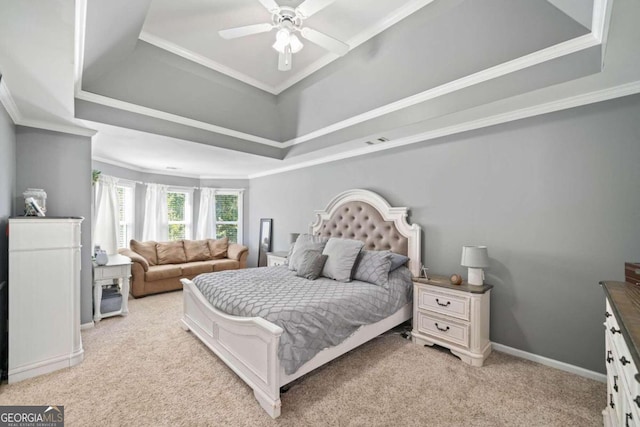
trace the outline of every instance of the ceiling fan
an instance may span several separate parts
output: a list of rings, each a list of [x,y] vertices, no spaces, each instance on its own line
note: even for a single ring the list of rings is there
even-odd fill
[[[219,31],[220,36],[226,39],[232,39],[250,35],[268,32],[274,29],[278,29],[275,42],[272,47],[279,53],[278,70],[283,71],[291,70],[292,60],[292,54],[299,52],[304,46],[295,33],[299,33],[304,38],[320,46],[329,51],[341,56],[345,55],[349,50],[349,45],[314,29],[303,26],[304,20],[333,3],[336,0],[306,0],[296,8],[280,6],[273,0],[258,0],[272,15],[272,23],[257,24],[227,29]]]

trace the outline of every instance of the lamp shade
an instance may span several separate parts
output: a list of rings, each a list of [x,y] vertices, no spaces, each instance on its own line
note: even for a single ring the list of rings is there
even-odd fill
[[[300,233],[290,233],[290,243],[295,243]]]
[[[489,262],[488,251],[486,246],[463,246],[462,253],[461,266],[471,268],[484,268],[489,267]]]

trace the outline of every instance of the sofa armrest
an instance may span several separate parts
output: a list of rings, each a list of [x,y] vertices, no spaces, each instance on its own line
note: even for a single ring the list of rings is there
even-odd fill
[[[149,270],[149,265],[146,259],[145,259],[140,255],[128,248],[122,248],[118,250],[119,254],[130,258],[132,261],[140,264],[145,272]]]
[[[248,254],[248,247],[245,246],[240,244],[234,243],[230,243],[228,247],[227,254],[227,258],[232,259],[238,261],[240,261],[242,256],[246,253]]]

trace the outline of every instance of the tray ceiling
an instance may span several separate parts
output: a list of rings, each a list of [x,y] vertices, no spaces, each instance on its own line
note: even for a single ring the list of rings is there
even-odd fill
[[[152,0],[139,38],[147,42],[276,95],[339,57],[302,38],[305,47],[293,56],[292,70],[283,72],[277,69],[277,53],[271,46],[275,40],[275,31],[229,40],[219,37],[218,30],[241,26],[271,22],[271,14],[256,0]],[[434,0],[369,0],[365,1],[338,0],[305,21],[305,26],[318,30],[349,44],[352,49],[404,18],[428,4]],[[277,4],[294,8],[300,4],[300,0],[279,0]]]

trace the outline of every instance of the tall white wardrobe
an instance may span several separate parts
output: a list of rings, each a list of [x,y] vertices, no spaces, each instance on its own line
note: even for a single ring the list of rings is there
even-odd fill
[[[8,343],[9,347],[8,378],[10,383],[78,364],[84,359],[80,331],[80,292],[81,246],[80,242],[82,218],[17,217],[9,219],[9,332]]]

